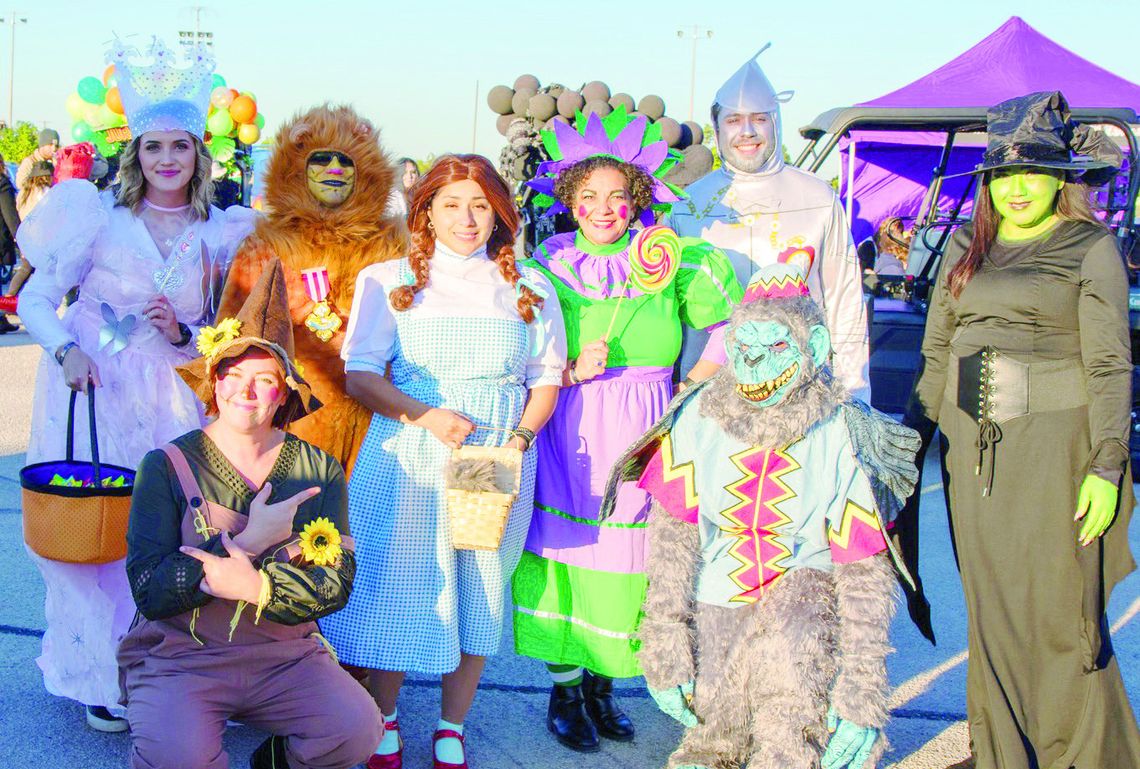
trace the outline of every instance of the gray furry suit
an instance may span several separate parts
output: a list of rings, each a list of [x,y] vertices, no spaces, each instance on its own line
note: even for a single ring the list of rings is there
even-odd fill
[[[830,704],[843,719],[882,729],[888,720],[886,656],[891,650],[887,635],[896,604],[894,571],[886,554],[838,566],[833,574],[810,568],[793,569],[756,603],[739,609],[696,603],[693,598],[695,577],[700,565],[697,528],[674,518],[654,503],[649,522],[648,594],[641,626],[639,658],[649,687],[659,690],[696,680],[693,709],[702,723],[687,730],[679,748],[670,756],[669,767],[693,765],[717,769],[815,769],[827,742],[826,714]],[[885,735],[877,742],[868,767],[873,766],[887,747]]]

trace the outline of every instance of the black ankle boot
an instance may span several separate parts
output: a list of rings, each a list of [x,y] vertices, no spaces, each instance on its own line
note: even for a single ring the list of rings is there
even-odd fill
[[[632,722],[617,704],[613,694],[613,679],[593,675],[585,670],[582,688],[585,699],[585,710],[595,726],[598,733],[607,738],[618,741],[631,741],[634,736],[634,728]]]
[[[582,752],[596,752],[599,748],[598,732],[586,714],[581,685],[569,686],[553,685],[548,711],[547,724],[549,730],[559,742],[570,749]]]
[[[255,750],[250,759],[250,769],[290,769],[285,756],[285,736],[272,735],[268,738]]]

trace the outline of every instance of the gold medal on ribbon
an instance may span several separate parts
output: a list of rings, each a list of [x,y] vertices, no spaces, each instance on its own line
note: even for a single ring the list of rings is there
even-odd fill
[[[342,320],[329,304],[327,298],[331,288],[327,268],[322,267],[304,270],[300,273],[308,296],[317,304],[305,320],[305,326],[323,342],[328,342],[342,326]]]

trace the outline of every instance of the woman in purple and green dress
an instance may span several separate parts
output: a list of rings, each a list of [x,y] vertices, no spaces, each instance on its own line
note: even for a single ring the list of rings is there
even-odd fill
[[[615,141],[607,147],[589,147],[590,131],[559,124],[554,135],[562,150],[546,168],[557,175],[531,183],[573,213],[579,229],[545,240],[530,261],[553,283],[564,315],[570,358],[557,408],[538,440],[538,468],[534,510],[525,552],[513,578],[515,643],[517,653],[546,661],[554,683],[546,726],[562,744],[579,751],[597,750],[600,735],[617,740],[633,739],[633,725],[613,700],[612,679],[641,675],[634,654],[634,636],[645,594],[644,557],[648,495],[628,483],[620,487],[613,516],[599,521],[602,494],[609,470],[622,453],[662,415],[673,394],[672,369],[680,351],[682,322],[699,329],[725,320],[742,294],[727,257],[701,241],[687,241],[675,276],[661,293],[647,294],[630,285],[630,224],[665,201],[676,200],[673,190],[655,178],[670,157],[662,141],[647,130],[644,118],[630,121],[623,113],[614,113],[602,122]],[[624,147],[634,147],[629,163],[616,157]]]

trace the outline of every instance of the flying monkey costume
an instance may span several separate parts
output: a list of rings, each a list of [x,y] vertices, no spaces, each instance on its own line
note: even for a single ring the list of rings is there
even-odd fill
[[[677,398],[663,419],[631,449],[610,481],[636,476],[654,500],[649,519],[648,589],[638,656],[651,692],[663,710],[690,727],[668,764],[672,768],[746,766],[752,769],[814,769],[824,757],[824,766],[870,769],[886,747],[888,630],[895,607],[895,554],[885,536],[886,528],[911,491],[918,474],[912,461],[919,444],[918,435],[850,398],[825,365],[831,344],[822,311],[811,299],[799,270],[778,264],[759,273],[727,325],[728,363],[714,377]]]
[[[340,353],[358,272],[370,264],[400,258],[406,251],[406,230],[401,220],[385,217],[386,203],[394,182],[394,170],[379,144],[377,128],[350,108],[321,106],[299,115],[279,129],[265,184],[268,215],[240,248],[229,271],[217,317],[234,316],[269,261],[276,256],[283,264],[296,343],[297,361],[323,407],[319,420],[309,416],[291,425],[290,431],[339,459],[348,473],[373,415],[346,395],[344,366]]]

